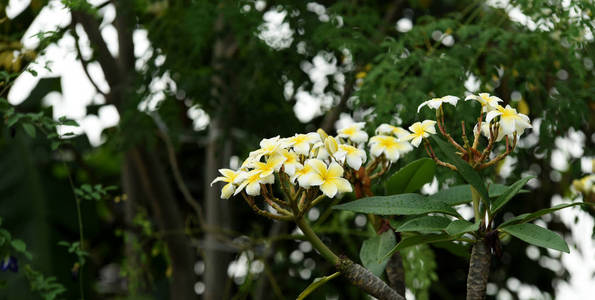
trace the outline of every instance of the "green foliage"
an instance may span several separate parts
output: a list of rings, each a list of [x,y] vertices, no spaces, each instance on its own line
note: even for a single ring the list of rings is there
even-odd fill
[[[407,236],[402,239],[398,244],[387,253],[385,257],[389,257],[393,255],[396,251],[400,251],[405,248],[417,245],[440,242],[449,241],[455,239],[447,234],[424,234],[422,235],[417,235]]]
[[[435,169],[435,164],[433,160],[428,158],[423,158],[410,163],[397,171],[389,178],[385,182],[385,184],[387,195],[392,195],[406,193],[411,193],[419,190],[425,184],[433,180]]]
[[[562,209],[574,206],[581,205],[592,205],[594,204],[579,202],[575,202],[571,203],[559,204],[555,206],[543,209],[537,211],[532,213],[526,213],[512,218],[502,223],[500,227],[506,226],[510,224],[518,224],[530,222],[542,216],[556,211]]]
[[[418,245],[402,249],[401,251],[401,255],[403,259],[403,264],[405,271],[406,287],[415,295],[415,299],[425,300],[430,299],[429,290],[433,282],[437,281],[438,279],[436,272],[437,265],[434,253],[427,245]]]
[[[515,224],[503,226],[498,229],[531,244],[542,247],[549,248],[568,253],[570,252],[567,244],[559,235],[547,229],[530,223],[523,224]]]
[[[75,188],[74,191],[75,194],[82,199],[91,201],[93,200],[97,201],[102,200],[108,197],[108,191],[112,191],[117,189],[116,186],[110,186],[104,187],[100,184],[92,185],[88,184],[84,184],[79,188]]]
[[[323,285],[330,280],[340,275],[340,272],[336,272],[328,276],[321,277],[315,278],[313,282],[305,289],[300,293],[296,299],[297,300],[303,300],[318,288]]]
[[[61,241],[57,244],[59,245],[68,248],[68,253],[70,253],[75,254],[77,258],[80,265],[84,266],[86,261],[86,257],[90,255],[88,252],[83,250],[79,241],[74,242],[70,243],[66,241]]]
[[[471,185],[458,185],[447,188],[427,197],[427,201],[439,201],[447,204],[452,206],[466,203],[470,203],[472,200],[471,189]],[[507,188],[507,186],[500,184],[491,184],[488,190],[490,198],[494,198],[502,195]],[[527,190],[520,190],[519,193],[527,193]]]
[[[456,220],[451,223],[444,229],[446,233],[452,236],[460,235],[460,234],[464,233],[477,231],[479,228],[479,224],[477,223],[473,223],[463,220]]]
[[[428,232],[432,232],[444,230],[451,222],[450,218],[439,216],[423,216],[416,218],[412,219],[405,222],[396,229],[397,231],[402,232],[415,231],[424,233]]]
[[[522,187],[530,180],[536,177],[533,176],[529,176],[519,180],[506,189],[507,190],[499,196],[496,200],[491,203],[491,211],[493,215],[504,206],[514,196],[521,191]]]
[[[413,215],[437,212],[455,216],[458,216],[458,212],[446,204],[437,201],[433,202],[425,201],[424,196],[417,194],[398,194],[400,195],[382,196],[376,196],[364,198],[334,206],[333,209],[346,210],[363,213],[370,213],[380,215]]]
[[[359,255],[363,265],[375,275],[380,277],[383,273],[389,258],[385,256],[387,252],[391,250],[396,244],[396,238],[394,232],[388,230],[383,233],[366,240],[362,244]]]
[[[58,282],[56,278],[52,276],[46,277],[40,272],[35,270],[31,267],[27,265],[25,268],[25,275],[29,282],[31,290],[38,293],[42,299],[47,300],[62,299],[58,297],[67,291],[65,287]]]

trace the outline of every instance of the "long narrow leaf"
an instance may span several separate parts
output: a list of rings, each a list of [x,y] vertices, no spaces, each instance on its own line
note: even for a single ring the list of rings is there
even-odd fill
[[[315,278],[313,282],[300,293],[296,299],[298,300],[302,300],[304,299],[318,288],[323,285],[330,280],[340,275],[340,272],[336,272],[328,276],[323,277]]]
[[[516,195],[529,180],[535,178],[535,176],[528,176],[517,181],[506,189],[506,191],[499,196],[491,205],[491,210],[492,214],[494,214]]]
[[[446,204],[435,201],[429,201],[419,194],[399,194],[401,195],[381,196],[377,196],[364,198],[332,207],[335,209],[346,210],[363,213],[369,213],[379,215],[409,215],[424,214],[434,212],[442,213],[455,216],[459,215],[453,208]]]
[[[575,202],[571,203],[560,204],[549,208],[544,209],[531,213],[526,213],[512,218],[501,224],[500,227],[506,226],[510,224],[517,224],[530,222],[542,216],[556,211],[562,209],[569,207],[580,205],[595,205],[593,204],[582,202]]]
[[[500,228],[501,230],[526,242],[534,245],[561,251],[569,253],[569,249],[566,243],[559,235],[554,232],[539,226],[529,223],[521,224],[508,225]]]

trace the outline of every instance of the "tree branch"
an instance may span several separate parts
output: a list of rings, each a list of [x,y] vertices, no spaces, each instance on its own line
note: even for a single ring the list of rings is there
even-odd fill
[[[70,26],[75,42],[75,47],[77,54],[78,57],[81,62],[83,69],[84,72],[88,79],[95,89],[96,91],[102,95],[107,98],[107,94],[101,90],[91,76],[88,70],[88,66],[89,62],[83,57],[82,52],[80,48],[79,41],[80,39],[76,31],[76,23],[73,18],[73,20]]]

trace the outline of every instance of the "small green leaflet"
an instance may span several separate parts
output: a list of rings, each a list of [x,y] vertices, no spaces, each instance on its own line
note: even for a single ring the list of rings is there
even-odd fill
[[[456,220],[451,223],[445,228],[445,232],[450,235],[453,236],[468,232],[477,231],[479,228],[479,223],[473,223],[463,220]]]
[[[559,235],[554,232],[539,226],[529,223],[521,224],[509,225],[499,228],[503,231],[528,243],[538,246],[561,251],[569,253],[569,249],[566,243]]]
[[[424,214],[434,212],[438,212],[454,216],[458,216],[458,213],[453,208],[446,204],[439,202],[434,202],[428,201],[422,195],[416,194],[399,194],[401,195],[381,196],[376,196],[359,199],[354,201],[334,206],[334,209],[346,210],[363,213],[369,213],[379,215],[409,215]]]
[[[595,205],[593,204],[582,202],[574,202],[572,203],[558,204],[558,205],[531,213],[526,213],[512,218],[501,224],[500,227],[506,226],[510,224],[526,223],[534,220],[546,214],[548,214],[561,209],[578,205]]]
[[[313,282],[305,289],[300,293],[296,299],[298,300],[302,300],[304,299],[318,288],[323,285],[330,280],[340,275],[340,272],[336,272],[328,276],[315,278]]]
[[[447,156],[449,162],[452,162],[457,168],[459,174],[470,184],[476,189],[484,200],[485,201],[489,201],[489,195],[487,190],[483,182],[481,175],[475,170],[456,153],[456,149],[450,144],[444,141],[435,135],[431,135],[432,139],[437,143],[443,154]]]
[[[26,123],[21,123],[22,126],[25,131],[30,137],[35,138],[36,134],[36,130],[34,126],[32,124]]]
[[[448,218],[440,216],[420,216],[422,217],[415,218],[404,223],[395,230],[401,232],[416,231],[421,232],[425,232],[440,231],[446,228],[452,221]]]
[[[496,200],[492,202],[491,207],[491,213],[494,214],[501,208],[509,201],[511,200],[513,196],[517,194],[526,183],[531,179],[535,178],[535,176],[528,176],[517,181],[506,189],[506,191],[499,196]]]
[[[417,160],[410,163],[393,174],[385,183],[387,195],[390,195],[415,192],[420,189],[425,184],[433,180],[435,169],[435,164],[433,160],[429,158],[423,158],[418,160]]]
[[[470,185],[456,185],[458,186],[453,186],[447,189],[441,190],[439,192],[429,196],[426,198],[430,201],[439,201],[447,204],[451,206],[467,203],[470,203],[472,200]],[[504,193],[508,188],[506,185],[498,184],[491,184],[489,187],[489,194],[490,198],[498,197]],[[527,190],[522,190],[518,193],[523,193],[527,192]]]
[[[360,258],[364,266],[370,271],[377,276],[381,276],[388,262],[388,258],[384,255],[396,245],[396,238],[394,233],[390,230],[364,241],[360,250]]]
[[[385,256],[385,258],[392,256],[395,252],[408,247],[417,245],[422,244],[437,242],[448,241],[454,239],[454,238],[446,234],[426,234],[422,235],[416,235],[404,238],[392,249]]]

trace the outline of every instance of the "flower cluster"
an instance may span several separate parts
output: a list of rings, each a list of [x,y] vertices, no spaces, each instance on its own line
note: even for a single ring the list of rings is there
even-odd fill
[[[463,147],[458,143],[446,132],[442,104],[447,103],[455,106],[459,100],[458,97],[449,95],[444,97],[431,99],[420,104],[418,108],[418,112],[425,106],[436,110],[436,115],[438,127],[440,131],[447,139],[452,144],[457,148],[462,156],[475,167],[482,169],[492,165],[506,156],[513,150],[519,137],[523,134],[524,130],[532,127],[530,120],[526,115],[517,112],[517,110],[508,105],[504,107],[500,105],[503,100],[487,93],[480,93],[477,95],[470,95],[465,98],[465,101],[474,100],[481,104],[481,109],[478,121],[473,130],[473,140],[472,144],[468,140],[463,122]],[[490,161],[483,163],[490,153],[495,143],[504,139],[506,140],[506,151]],[[454,166],[443,163],[437,159],[428,141],[426,147],[427,153],[440,164],[454,169]],[[480,134],[484,136],[488,139],[488,143],[486,147],[482,152],[478,151],[479,138]],[[427,137],[423,135],[423,123],[411,131],[420,133],[415,137]],[[413,139],[412,144],[419,144],[418,140]]]
[[[384,124],[377,128],[376,135],[370,138],[364,130],[365,123],[356,123],[338,130],[337,136],[329,136],[322,130],[305,134],[297,134],[292,137],[282,138],[278,136],[261,140],[259,149],[251,152],[238,171],[227,169],[218,170],[222,176],[216,178],[213,183],[220,181],[228,183],[221,190],[221,198],[226,199],[243,192],[249,196],[258,196],[271,191],[268,185],[274,184],[277,180],[286,181],[289,185],[291,190],[316,188],[326,196],[333,199],[338,193],[351,192],[353,188],[349,180],[368,160],[368,156],[372,159],[373,163],[368,164],[376,166],[380,163],[386,168],[388,164],[395,162],[405,153],[411,151],[412,147],[408,140],[415,140],[420,133],[415,131],[412,133],[402,128]],[[366,142],[369,147],[369,156],[366,152]],[[430,132],[435,134],[435,129],[431,127]]]

